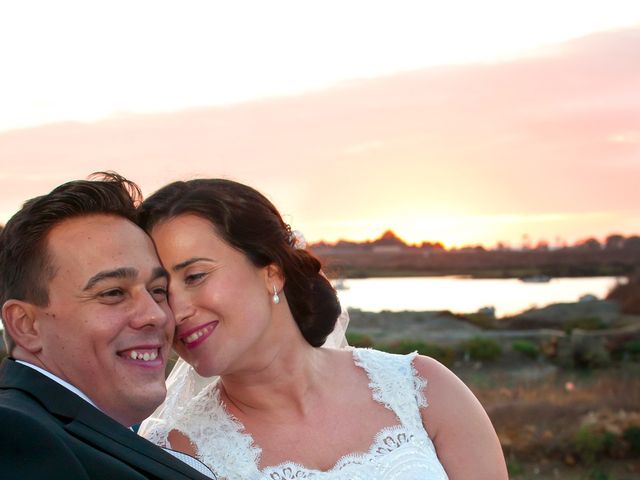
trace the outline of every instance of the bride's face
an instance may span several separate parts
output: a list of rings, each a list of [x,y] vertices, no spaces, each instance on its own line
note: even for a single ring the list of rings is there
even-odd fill
[[[164,267],[169,271],[169,302],[176,319],[175,349],[180,356],[193,366],[200,375],[207,376],[234,373],[247,366],[248,357],[254,357],[246,354],[259,347],[260,341],[266,337],[266,331],[270,328],[272,287],[268,279],[267,268],[256,268],[243,253],[232,247],[219,236],[210,222],[198,216],[185,214],[160,223],[152,229],[151,234]]]

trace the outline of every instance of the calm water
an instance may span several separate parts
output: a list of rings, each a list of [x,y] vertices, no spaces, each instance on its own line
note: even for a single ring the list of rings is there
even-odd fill
[[[406,278],[386,278],[348,279],[344,280],[345,289],[338,290],[339,297],[343,306],[374,312],[384,310],[396,311],[409,310],[423,311],[432,310],[448,310],[460,313],[470,313],[487,306],[493,306],[498,317],[521,312],[531,307],[540,307],[553,303],[578,301],[582,295],[591,294],[602,299],[617,282],[621,282],[625,279],[614,277],[564,278],[553,279],[544,283],[529,283],[514,279],[474,279],[463,277],[408,277]]]

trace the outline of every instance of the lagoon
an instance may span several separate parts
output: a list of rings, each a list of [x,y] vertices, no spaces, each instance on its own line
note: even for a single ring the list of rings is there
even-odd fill
[[[415,277],[348,279],[342,281],[344,288],[338,290],[338,294],[343,307],[375,312],[384,310],[395,311],[411,310],[418,311],[428,311],[449,310],[455,313],[472,313],[483,307],[494,307],[497,318],[516,314],[533,307],[542,307],[552,303],[577,302],[584,295],[590,294],[602,299],[618,283],[626,282],[625,277],[600,277],[554,278],[547,282],[525,282],[518,279],[479,279],[461,276],[445,276],[443,277]]]

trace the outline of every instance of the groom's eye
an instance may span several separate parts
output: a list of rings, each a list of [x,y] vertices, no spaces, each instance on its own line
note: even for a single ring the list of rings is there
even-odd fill
[[[98,293],[98,297],[107,303],[116,303],[120,301],[124,296],[124,291],[119,288],[114,288]]]
[[[154,287],[150,292],[152,296],[157,303],[160,303],[167,300],[168,296],[168,291],[166,287]]]

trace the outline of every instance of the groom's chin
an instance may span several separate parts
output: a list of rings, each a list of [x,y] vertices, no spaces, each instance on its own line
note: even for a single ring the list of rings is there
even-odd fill
[[[164,379],[161,383],[149,387],[143,396],[140,400],[141,406],[149,412],[145,414],[144,418],[148,417],[161,403],[165,400],[167,393],[166,385]]]
[[[141,386],[135,393],[131,392],[129,399],[130,404],[132,408],[132,414],[135,410],[135,416],[137,417],[132,424],[139,423],[146,418],[151,416],[151,415],[160,405],[163,402],[167,395],[167,388],[163,377],[162,382],[158,382]]]
[[[166,390],[163,390],[162,393],[155,394],[141,399],[134,414],[127,422],[129,426],[142,423],[142,421],[151,416],[155,410],[159,407],[166,397]]]

